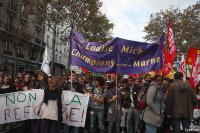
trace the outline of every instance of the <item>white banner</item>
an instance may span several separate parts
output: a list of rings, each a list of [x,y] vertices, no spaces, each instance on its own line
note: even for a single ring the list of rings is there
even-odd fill
[[[85,122],[86,118],[88,104],[89,100],[89,96],[87,94],[87,96],[76,92],[68,91],[63,91],[64,97],[64,101],[66,106],[67,116],[68,117],[64,116],[63,115],[63,122],[68,124],[69,125],[75,126],[78,127],[83,127],[85,126]],[[64,113],[62,114],[64,115]]]
[[[21,121],[29,119],[43,119],[39,116],[37,116],[38,107],[39,103],[43,98],[44,93],[43,90],[37,89],[33,89],[32,91],[28,91],[24,92],[23,91],[4,94],[0,95],[0,124],[8,123],[12,122]],[[85,122],[88,104],[89,98],[88,96],[79,93],[68,91],[63,91],[64,101],[65,107],[67,114],[63,112],[63,122],[73,126],[79,127],[83,127],[85,126]]]

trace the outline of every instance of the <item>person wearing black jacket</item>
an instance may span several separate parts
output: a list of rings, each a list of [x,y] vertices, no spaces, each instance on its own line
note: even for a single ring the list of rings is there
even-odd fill
[[[39,106],[39,109],[38,114],[39,114],[42,107],[43,111],[42,115],[43,121],[43,129],[42,133],[58,133],[60,129],[60,121],[61,123],[63,119],[62,114],[62,106],[64,103],[62,95],[62,86],[63,82],[61,78],[54,76],[53,76],[48,79],[48,89],[44,90],[44,96]]]
[[[42,71],[40,70],[37,76],[38,82],[38,83],[35,89],[39,89],[46,90],[48,89],[48,75]],[[42,125],[42,120],[40,119],[34,119],[36,120],[31,120],[31,132],[34,133],[42,133],[42,129],[43,127],[42,128],[43,123]]]
[[[122,132],[125,132],[126,129],[127,133],[132,133],[132,127],[129,126],[132,124],[132,113],[133,115],[132,111],[131,102],[132,104],[131,95],[130,89],[128,85],[128,80],[126,79],[122,79],[122,87],[120,88],[121,92],[121,103],[122,111],[121,122]]]
[[[72,71],[72,75],[69,75],[68,81],[65,81],[65,82],[63,86],[63,90],[70,90],[75,92],[82,93],[83,95],[84,91],[83,93],[83,88],[81,84],[78,82],[77,75],[74,71]],[[72,79],[72,87],[71,84],[71,77]]]

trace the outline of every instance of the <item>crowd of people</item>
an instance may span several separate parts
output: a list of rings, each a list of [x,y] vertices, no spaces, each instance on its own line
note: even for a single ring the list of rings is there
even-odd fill
[[[197,99],[200,95],[200,83],[197,84],[196,90],[192,89],[187,81],[183,81],[183,74],[177,71],[174,76],[174,80],[169,79],[160,75],[154,75],[146,74],[145,76],[137,77],[128,76],[130,77],[119,76],[115,79],[112,79],[105,76],[97,76],[95,77],[91,75],[81,74],[77,74],[74,72],[60,76],[53,76],[49,77],[42,71],[40,71],[36,74],[32,72],[17,73],[17,75],[13,77],[2,72],[0,72],[0,94],[21,91],[26,91],[34,89],[44,89],[44,95],[39,107],[38,114],[40,113],[40,110],[43,106],[43,119],[39,120],[29,120],[4,124],[0,124],[0,133],[62,133],[60,132],[69,133],[144,133],[142,132],[151,133],[166,133],[170,132],[179,133],[181,130],[187,133],[190,129],[190,123],[193,116],[193,109],[200,105]],[[66,124],[62,124],[62,108],[63,102],[62,91],[65,90],[69,90],[81,93],[89,96],[89,103],[87,111],[85,127],[73,127]]]

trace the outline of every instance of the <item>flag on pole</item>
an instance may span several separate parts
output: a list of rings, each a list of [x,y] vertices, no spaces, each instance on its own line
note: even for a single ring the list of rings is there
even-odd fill
[[[81,67],[82,72],[86,74],[89,73],[89,70],[83,67]]]
[[[174,79],[174,74],[175,76],[176,71],[172,68],[170,72],[166,77],[168,77],[170,79]]]
[[[197,84],[200,80],[200,55],[197,55],[196,62],[195,60],[192,64],[192,70],[190,78],[190,83],[193,88],[195,88]]]
[[[186,73],[185,60],[184,55],[181,56],[180,67],[180,71],[183,75],[183,78],[185,82],[186,80]]]
[[[174,61],[176,57],[177,50],[175,45],[173,33],[172,28],[172,24],[170,18],[169,19],[168,26],[167,39],[166,37],[167,40],[166,41],[168,45],[169,49],[170,58],[170,62],[173,66]]]
[[[162,50],[163,50],[164,63],[163,64],[163,73],[164,75],[168,75],[171,72],[173,64],[174,64],[174,59],[175,61],[177,51],[176,48],[175,44],[174,39],[172,28],[172,26],[170,18],[169,19],[168,26],[168,30],[167,34],[166,41],[167,44],[169,49],[167,50],[164,46]]]
[[[50,58],[48,52],[47,45],[45,48],[44,57],[43,55],[43,60],[41,68],[41,70],[47,74],[49,76],[51,76],[50,71],[50,67],[49,66],[50,62]]]
[[[162,50],[163,52],[163,70],[162,70],[164,75],[168,75],[171,71],[172,70],[172,66],[173,66],[170,61],[170,56],[166,49],[165,48],[164,46]]]
[[[188,52],[186,60],[186,64],[191,65],[193,65],[191,64],[195,61],[193,60],[196,60],[197,55],[200,54],[200,49],[196,48],[190,47],[188,51]]]

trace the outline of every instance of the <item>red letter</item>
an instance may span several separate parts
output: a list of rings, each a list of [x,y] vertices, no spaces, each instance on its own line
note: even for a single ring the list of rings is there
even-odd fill
[[[5,120],[6,122],[7,118],[6,116],[8,115],[11,121],[10,114],[10,109],[5,109],[4,112]],[[8,112],[7,113],[7,111],[8,111]]]
[[[29,110],[27,112],[26,109],[32,107],[30,106],[25,106],[24,109],[24,118],[26,118],[26,114],[30,113]]]
[[[20,108],[15,108],[14,110],[15,120],[21,120],[21,118],[17,118],[17,114],[19,114],[15,111],[18,111],[16,110]]]
[[[81,110],[78,108],[71,108],[70,113],[70,119],[69,120],[73,122],[79,122],[76,120],[72,120],[71,117],[72,119],[72,115],[76,115],[77,114],[73,114],[72,111],[73,110]]]

